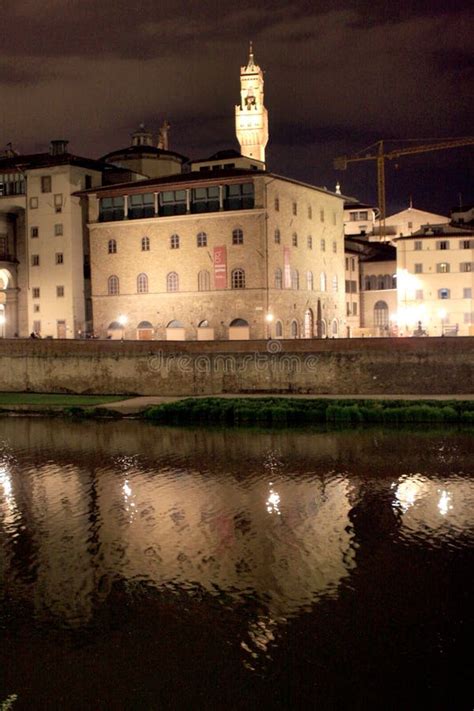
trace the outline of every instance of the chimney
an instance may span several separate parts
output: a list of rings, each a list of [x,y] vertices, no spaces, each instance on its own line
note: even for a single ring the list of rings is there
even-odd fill
[[[59,140],[57,139],[50,142],[50,156],[56,156],[63,155],[67,153],[67,146],[69,141],[61,139]]]

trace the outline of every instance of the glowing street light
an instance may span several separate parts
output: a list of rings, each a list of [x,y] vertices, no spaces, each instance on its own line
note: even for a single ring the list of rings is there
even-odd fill
[[[128,317],[125,315],[120,315],[118,318],[118,322],[122,328],[121,337],[122,341],[124,338],[124,329],[126,325],[128,322]]]
[[[441,320],[441,335],[444,335],[444,329],[445,321],[447,314],[447,310],[444,308],[442,308],[438,310],[438,315]]]

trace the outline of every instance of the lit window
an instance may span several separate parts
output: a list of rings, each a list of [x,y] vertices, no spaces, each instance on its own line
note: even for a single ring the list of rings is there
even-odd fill
[[[465,273],[466,272],[471,272],[472,270],[472,262],[466,262],[460,264],[460,271]]]
[[[167,291],[170,292],[175,292],[179,291],[179,278],[177,273],[176,272],[172,272],[167,275]]]
[[[450,271],[450,266],[449,264],[444,262],[445,263],[439,263],[436,265],[437,271],[437,273],[449,273]]]
[[[232,289],[245,289],[245,272],[242,268],[237,268],[232,271],[231,276],[231,285]]]
[[[142,294],[148,293],[148,278],[146,274],[142,273],[138,275],[137,280],[137,293]]]
[[[108,278],[108,295],[118,295],[119,293],[119,280],[117,276],[113,275]]]

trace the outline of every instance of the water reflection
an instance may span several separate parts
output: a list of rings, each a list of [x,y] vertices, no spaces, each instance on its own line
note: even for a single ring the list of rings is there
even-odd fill
[[[227,609],[247,609],[239,638],[245,665],[252,670],[260,658],[271,659],[283,630],[292,619],[312,611],[321,600],[336,600],[343,589],[352,590],[356,572],[364,569],[366,533],[362,519],[376,524],[378,502],[388,502],[387,539],[428,549],[441,545],[462,546],[473,536],[474,487],[467,473],[470,465],[470,437],[445,434],[421,441],[401,433],[287,432],[257,433],[156,428],[142,423],[70,423],[35,420],[0,421],[0,532],[1,580],[11,602],[29,601],[36,622],[76,628],[91,624],[119,583],[167,594],[183,594],[198,600],[205,593]]]

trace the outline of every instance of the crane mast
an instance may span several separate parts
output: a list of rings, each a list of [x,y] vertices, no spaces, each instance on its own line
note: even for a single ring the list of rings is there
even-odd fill
[[[335,170],[346,170],[349,163],[359,162],[372,160],[376,161],[377,169],[377,189],[379,213],[379,226],[381,237],[385,239],[386,200],[385,179],[385,159],[392,160],[407,155],[413,155],[427,152],[474,145],[474,137],[462,137],[458,138],[448,139],[433,143],[429,143],[386,151],[384,149],[384,140],[380,140],[366,149],[364,155],[356,154],[349,156],[341,156],[333,160]]]

